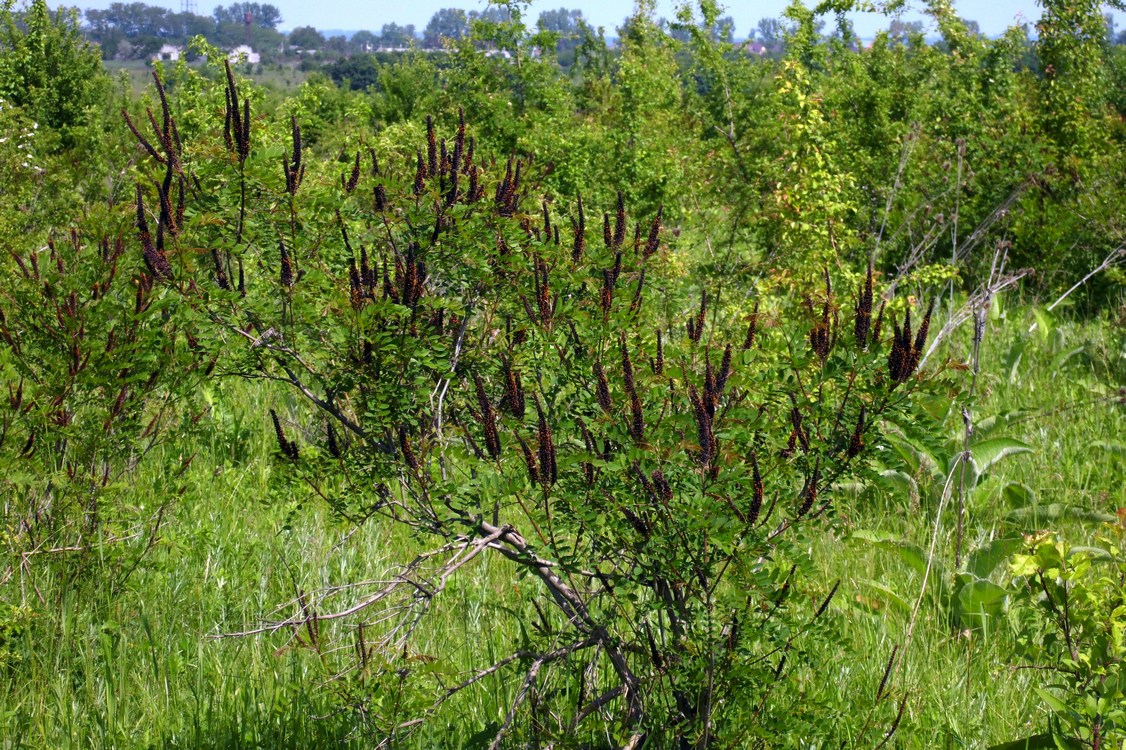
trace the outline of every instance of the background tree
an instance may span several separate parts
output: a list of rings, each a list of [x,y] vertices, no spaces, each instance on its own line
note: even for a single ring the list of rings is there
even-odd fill
[[[339,57],[346,54],[350,51],[350,43],[348,37],[341,35],[334,35],[325,40],[324,49],[331,57]]]
[[[716,20],[709,31],[713,40],[730,44],[734,42],[735,25],[735,21],[733,17],[729,15]]]
[[[402,25],[392,22],[382,26],[380,34],[381,46],[395,48],[404,47],[408,47],[416,41],[415,28],[413,24]]]
[[[557,33],[564,37],[577,35],[581,31],[583,19],[582,11],[578,9],[569,9],[561,7],[555,10],[542,11],[537,20],[537,27],[542,30]]]
[[[35,0],[22,12],[14,11],[12,0],[7,0],[0,8],[0,98],[23,109],[29,117],[55,131],[65,146],[73,144],[77,130],[89,122],[93,112],[104,100],[108,82],[103,72],[98,49],[84,39],[78,24],[77,10],[63,10],[52,15],[45,0]]]
[[[378,70],[372,54],[352,54],[337,60],[327,68],[327,72],[337,85],[343,85],[346,81],[352,90],[362,91],[376,84],[378,80]]]
[[[464,10],[452,8],[439,9],[432,17],[423,31],[423,46],[432,49],[440,48],[442,38],[458,40],[468,35],[470,31],[469,17]]]
[[[294,29],[289,35],[288,40],[290,46],[306,50],[316,50],[323,49],[325,42],[325,37],[312,26],[305,26]]]
[[[352,50],[356,52],[372,52],[378,47],[379,39],[376,35],[369,31],[365,30],[361,30],[352,35],[349,41]]]
[[[780,20],[773,18],[761,18],[752,33],[752,38],[760,43],[770,52],[777,52],[781,49],[785,32],[785,28],[783,24]]]

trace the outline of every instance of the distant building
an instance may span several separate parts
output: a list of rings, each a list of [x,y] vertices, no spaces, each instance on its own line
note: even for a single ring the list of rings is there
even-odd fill
[[[256,52],[249,46],[244,44],[233,48],[229,53],[229,60],[232,62],[244,61],[251,64],[256,64],[260,62],[260,54]]]
[[[747,53],[762,56],[767,54],[767,48],[759,42],[752,41],[745,44],[744,48]]]
[[[182,48],[172,45],[165,44],[160,49],[152,58],[153,61],[178,61],[182,53]]]

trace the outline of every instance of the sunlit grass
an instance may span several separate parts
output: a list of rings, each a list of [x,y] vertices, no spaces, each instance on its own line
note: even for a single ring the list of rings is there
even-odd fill
[[[308,748],[368,747],[375,743],[356,714],[339,710],[344,693],[355,697],[356,684],[331,680],[320,659],[289,631],[247,638],[215,638],[256,624],[304,590],[381,576],[417,551],[413,540],[373,522],[356,531],[297,489],[281,495],[272,479],[274,445],[264,411],[280,397],[251,384],[228,383],[214,393],[214,430],[184,452],[200,453],[183,480],[188,489],[173,507],[158,541],[120,591],[111,591],[97,551],[72,559],[18,561],[4,594],[6,602],[27,604],[31,624],[8,645],[14,656],[0,678],[0,748]],[[1010,509],[1000,490],[1009,481],[1033,487],[1041,503],[1063,502],[1108,512],[1126,505],[1122,458],[1091,447],[1095,441],[1124,442],[1126,434],[1120,406],[1099,396],[1122,373],[1121,334],[1106,324],[1061,324],[1049,338],[1027,337],[1028,320],[1019,308],[991,325],[984,348],[982,396],[974,411],[977,418],[1025,409],[1002,433],[1030,444],[1034,452],[1007,459],[968,497],[967,547],[1016,530],[1003,519]],[[931,599],[925,599],[901,683],[909,697],[896,742],[901,747],[981,747],[1039,732],[1047,716],[1031,689],[1044,675],[1015,669],[1011,635],[1003,621],[987,632],[955,628]],[[828,578],[843,578],[834,607],[843,642],[833,645],[832,670],[810,681],[817,700],[840,707],[868,706],[894,644],[902,644],[909,613],[878,599],[862,581],[878,581],[912,605],[922,578],[893,556],[846,536],[821,539],[815,555]],[[519,633],[498,631],[496,623],[512,620],[497,607],[525,608],[536,587],[509,578],[507,569],[484,558],[440,598],[433,618],[417,632],[410,647],[421,663],[437,657],[451,673],[488,663],[518,648]],[[499,675],[451,701],[409,744],[420,747],[461,747],[480,731],[502,721],[516,686]],[[884,531],[925,546],[934,522],[934,505],[883,491],[839,500],[845,528]],[[168,479],[143,467],[132,482],[130,502],[141,506],[168,489]],[[953,554],[953,516],[949,510],[941,525],[939,552],[948,567]],[[886,732],[886,714],[864,742],[871,746]],[[1056,525],[1074,538],[1091,532],[1081,524]],[[1012,346],[1028,339],[1021,363],[1012,368]]]

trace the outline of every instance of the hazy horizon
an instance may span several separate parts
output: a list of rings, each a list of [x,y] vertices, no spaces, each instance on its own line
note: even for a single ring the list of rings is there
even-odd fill
[[[272,4],[281,10],[283,21],[278,28],[287,31],[300,26],[312,26],[318,29],[378,32],[386,23],[413,24],[420,33],[436,11],[443,8],[459,8],[465,10],[481,10],[487,7],[485,0],[421,0],[408,4],[381,2],[359,4],[342,0],[327,0],[314,4],[300,3],[293,0],[274,0]],[[987,4],[963,1],[953,3],[963,17],[978,22],[983,33],[994,37],[1014,24],[1035,22],[1042,12],[1034,0],[995,0]],[[635,7],[634,0],[536,0],[527,10],[532,23],[542,12],[562,7],[580,9],[588,22],[613,36],[616,29]],[[780,18],[789,0],[760,0],[756,2],[732,2],[724,4],[724,14],[735,18],[735,37],[744,38],[763,17]],[[857,35],[869,36],[888,26],[891,17],[873,13],[851,13]],[[657,15],[671,19],[675,17],[677,4],[671,0],[657,0]],[[88,0],[78,6],[83,9],[106,9],[115,0]],[[147,3],[178,11],[182,8],[180,0],[158,0]],[[196,0],[196,13],[209,16],[215,6],[206,0]],[[900,17],[908,21],[927,19],[918,12],[905,12]],[[1116,21],[1122,24],[1122,13],[1115,13]]]

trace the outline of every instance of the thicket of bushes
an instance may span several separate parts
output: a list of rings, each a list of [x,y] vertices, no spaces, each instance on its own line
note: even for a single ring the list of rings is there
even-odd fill
[[[978,549],[963,562],[962,505],[980,476],[1020,445],[971,439],[979,344],[992,297],[1017,283],[1052,296],[1104,265],[1075,295],[1094,316],[1121,302],[1122,115],[1112,85],[1124,60],[1106,47],[1098,8],[1048,2],[1034,47],[1016,30],[995,41],[977,37],[941,2],[929,7],[944,46],[885,36],[859,52],[844,23],[834,38],[818,37],[815,13],[793,4],[785,59],[753,60],[709,34],[719,9],[703,1],[684,42],[666,35],[644,7],[629,25],[619,56],[591,37],[566,78],[513,11],[510,22],[477,28],[512,58],[489,57],[467,41],[443,68],[411,55],[379,69],[375,88],[354,93],[317,78],[283,101],[238,79],[212,48],[210,67],[158,70],[150,93],[114,112],[99,74],[77,64],[60,77],[56,60],[89,58],[65,17],[23,31],[10,24],[0,66],[47,83],[20,87],[0,116],[16,136],[0,143],[13,198],[0,208],[0,239],[8,245],[0,301],[0,369],[9,396],[0,427],[7,546],[17,566],[32,553],[100,549],[100,560],[47,556],[77,581],[115,588],[146,562],[191,456],[162,451],[170,486],[155,508],[114,504],[115,491],[159,441],[174,447],[208,423],[199,385],[219,376],[269,381],[291,390],[299,407],[267,414],[278,442],[279,492],[312,492],[346,521],[406,528],[416,545],[390,582],[297,595],[297,614],[261,631],[287,630],[317,654],[373,737],[403,742],[448,701],[503,674],[518,687],[488,742],[593,746],[795,746],[810,738],[882,747],[897,732],[908,696],[899,653],[852,656],[888,664],[863,710],[806,701],[833,633],[835,581],[817,575],[817,538],[841,531],[835,500],[844,486],[869,486],[893,476],[892,449],[937,475],[937,512],[958,508],[951,623],[980,629],[1011,600],[1027,659],[1068,676],[1046,732],[1098,748],[1123,737],[1122,559],[1112,540],[1077,556],[1048,535]],[[416,669],[410,639],[444,592],[482,555],[496,556],[537,593],[504,601],[511,651],[465,665],[446,658]],[[961,321],[976,326],[969,374],[925,358]],[[962,416],[967,430],[944,466],[918,457]],[[58,79],[90,99],[84,108],[58,108]],[[1016,583],[1008,590],[989,577],[1010,556]],[[25,613],[12,608],[0,635],[17,638]],[[933,549],[917,556],[925,581],[937,567]],[[65,46],[47,54],[31,34]],[[908,652],[921,592],[902,650]]]

